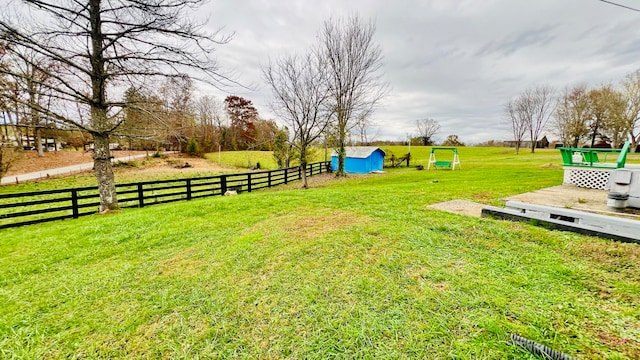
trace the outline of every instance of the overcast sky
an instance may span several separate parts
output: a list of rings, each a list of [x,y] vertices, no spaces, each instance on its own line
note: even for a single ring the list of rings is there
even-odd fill
[[[503,104],[528,88],[540,85],[551,85],[558,89],[579,84],[596,85],[610,82],[617,83],[627,74],[640,69],[640,13],[595,0],[361,0],[288,1],[284,0],[212,0],[200,12],[209,16],[209,26],[213,29],[223,26],[226,33],[235,33],[231,42],[219,48],[217,58],[222,70],[233,73],[236,80],[255,89],[229,88],[224,93],[211,88],[206,90],[223,99],[227,94],[236,94],[251,99],[264,118],[276,118],[269,110],[270,93],[261,76],[261,67],[271,58],[306,51],[314,42],[324,19],[356,14],[377,24],[376,41],[382,46],[384,55],[384,76],[393,90],[373,116],[376,128],[371,130],[377,140],[405,140],[408,133],[416,133],[415,119],[433,118],[443,126],[437,140],[442,140],[449,134],[457,134],[464,143],[475,143],[491,139],[504,140],[511,138],[509,127],[503,117]],[[620,4],[640,9],[640,0],[618,0]]]

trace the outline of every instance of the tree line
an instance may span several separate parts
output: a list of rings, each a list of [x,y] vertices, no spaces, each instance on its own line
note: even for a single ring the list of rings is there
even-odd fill
[[[220,150],[273,150],[281,165],[286,165],[295,156],[305,168],[309,145],[320,140],[337,148],[340,160],[337,175],[344,174],[344,147],[354,129],[366,126],[377,103],[386,92],[386,83],[381,80],[382,49],[373,40],[375,25],[355,17],[327,20],[319,32],[318,41],[307,53],[274,60],[264,67],[265,80],[273,91],[273,109],[288,126],[279,128],[274,121],[261,118],[250,100],[234,95],[228,96],[222,103],[210,96],[195,97],[194,79],[221,88],[239,84],[220,71],[213,55],[215,48],[230,41],[231,37],[216,31],[210,32],[192,15],[205,0],[160,0],[144,1],[124,0],[79,2],[70,0],[51,2],[32,0],[17,2],[4,8],[0,23],[0,91],[5,139],[10,137],[9,128],[17,141],[33,142],[42,156],[42,137],[52,137],[56,131],[66,131],[66,141],[76,147],[92,143],[95,174],[100,194],[100,212],[118,208],[111,162],[110,145],[117,140],[131,148],[154,149],[173,149],[195,153]]]
[[[505,117],[510,124],[516,147],[518,153],[521,143],[526,139],[530,140],[531,152],[535,152],[535,146],[543,131],[547,130],[558,136],[563,146],[573,147],[584,146],[610,146],[618,149],[627,141],[631,141],[631,148],[635,151],[640,141],[640,70],[627,75],[618,85],[608,84],[592,87],[581,85],[566,88],[559,92],[548,86],[540,86],[529,89],[507,103],[504,109]]]

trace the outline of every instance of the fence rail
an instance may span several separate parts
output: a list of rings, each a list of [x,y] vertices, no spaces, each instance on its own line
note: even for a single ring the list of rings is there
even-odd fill
[[[300,167],[291,167],[284,169],[259,171],[203,177],[116,184],[118,202],[121,208],[141,207],[170,202],[195,199],[204,197],[224,195],[227,191],[248,192],[284,184],[301,179],[302,171]],[[0,229],[34,224],[95,214],[100,203],[97,187],[76,188],[31,192],[0,194]],[[327,172],[329,162],[317,162],[307,165],[306,176],[313,176]]]

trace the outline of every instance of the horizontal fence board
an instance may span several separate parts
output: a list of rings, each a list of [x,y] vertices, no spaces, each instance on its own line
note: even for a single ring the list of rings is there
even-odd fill
[[[27,206],[40,205],[44,204],[55,203],[63,201],[71,201],[71,197],[67,197],[63,198],[44,199],[40,200],[33,200],[15,203],[1,204],[0,205],[0,209],[20,207]]]
[[[9,213],[0,215],[0,219],[5,219],[12,218],[29,216],[48,213],[61,211],[72,210],[73,208],[70,204],[69,206],[57,207],[53,208],[49,208],[34,210],[24,211],[13,213]]]
[[[4,199],[20,197],[28,196],[32,197],[45,195],[49,195],[65,193],[69,193],[71,190],[80,191],[97,190],[97,186],[93,187],[86,187],[70,189],[62,189],[50,190],[30,192],[16,193],[0,194],[0,200]]]

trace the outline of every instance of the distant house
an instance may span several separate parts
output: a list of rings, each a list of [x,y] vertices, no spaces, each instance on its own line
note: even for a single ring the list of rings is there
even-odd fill
[[[385,152],[378,147],[368,146],[361,146],[357,147],[346,147],[345,168],[345,172],[357,174],[366,174],[375,171],[379,171],[383,170]],[[336,171],[338,167],[338,158],[335,149],[332,153],[331,162],[332,171]]]
[[[536,142],[536,148],[549,148],[549,144],[550,144],[546,136]],[[512,140],[508,140],[503,142],[505,147],[516,147],[517,142]],[[520,147],[523,148],[531,148],[531,141],[525,140],[521,141],[520,142]]]

